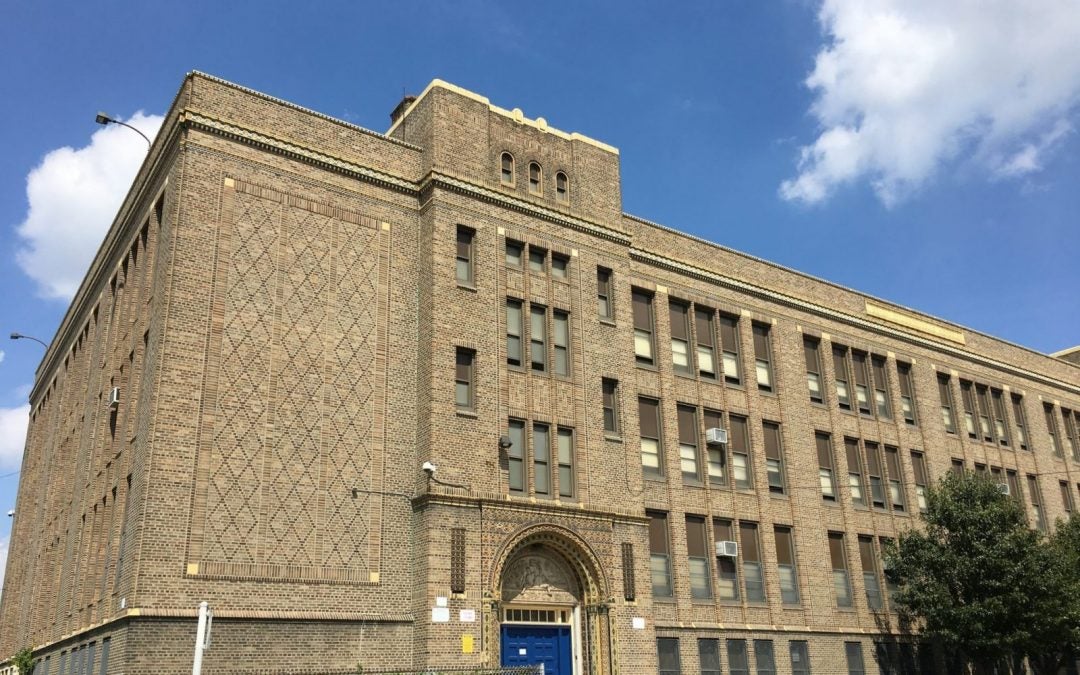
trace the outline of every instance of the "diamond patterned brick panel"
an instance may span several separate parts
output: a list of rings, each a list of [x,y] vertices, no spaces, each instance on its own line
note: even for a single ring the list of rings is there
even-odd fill
[[[380,247],[375,222],[300,198],[239,183],[231,194],[234,225],[223,287],[224,299],[216,416],[208,471],[202,549],[192,551],[204,575],[354,581],[366,581],[375,544],[369,536],[378,518],[365,493],[352,494],[352,488],[372,489],[374,437],[378,436],[375,387],[377,377]]]
[[[218,404],[219,420],[213,442],[207,509],[206,559],[234,563],[254,563],[258,561],[258,535],[261,477],[260,472],[270,424],[268,407],[273,313],[275,302],[276,266],[274,256],[278,240],[280,205],[243,195],[236,195],[235,244],[228,275],[225,322],[223,329],[220,379],[222,383]]]

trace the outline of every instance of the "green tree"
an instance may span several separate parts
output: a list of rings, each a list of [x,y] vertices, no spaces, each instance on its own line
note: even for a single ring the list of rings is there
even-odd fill
[[[886,555],[889,578],[899,586],[895,598],[902,622],[917,626],[924,637],[943,646],[951,654],[961,654],[983,672],[1010,661],[1064,651],[1069,645],[1069,617],[1077,615],[1075,588],[1070,590],[1066,565],[1053,542],[1046,542],[1042,534],[1029,528],[1019,498],[1002,495],[996,484],[983,474],[948,474],[928,491],[924,528],[903,533]],[[1075,637],[1075,621],[1071,633]]]
[[[1073,514],[1067,521],[1058,520],[1054,533],[1050,536],[1046,545],[1054,562],[1053,577],[1045,582],[1060,594],[1061,602],[1060,614],[1044,628],[1048,633],[1043,652],[1029,652],[1030,662],[1036,675],[1056,675],[1069,658],[1080,658],[1080,515]]]
[[[32,649],[27,646],[16,653],[13,662],[19,675],[31,675],[34,665]]]

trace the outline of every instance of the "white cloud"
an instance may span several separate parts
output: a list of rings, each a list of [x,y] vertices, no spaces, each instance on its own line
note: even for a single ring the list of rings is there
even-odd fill
[[[73,296],[146,155],[146,142],[132,130],[109,124],[95,132],[87,146],[77,149],[63,147],[50,151],[27,177],[28,214],[16,228],[23,245],[16,253],[16,260],[25,273],[36,281],[42,296],[67,300]],[[140,111],[126,121],[152,139],[160,126],[162,117],[153,115],[147,116]]]
[[[1080,90],[1080,11],[1073,0],[989,0],[877,0],[865,2],[826,0],[818,16],[827,41],[817,55],[815,66],[805,83],[816,95],[811,112],[822,128],[815,142],[801,148],[797,176],[780,184],[780,195],[787,200],[815,203],[826,200],[838,186],[869,179],[879,198],[889,206],[920,187],[947,163],[971,161],[994,178],[1020,177],[1040,170],[1050,155],[1074,129],[1068,119],[1076,113]]]
[[[4,360],[5,356],[5,352],[2,350],[0,350],[0,362],[1,364]]]
[[[20,468],[22,455],[26,437],[30,407],[28,403],[12,408],[0,408],[0,472],[6,473]]]

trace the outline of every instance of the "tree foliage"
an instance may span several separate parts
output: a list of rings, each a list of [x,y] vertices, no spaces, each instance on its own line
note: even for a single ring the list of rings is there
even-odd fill
[[[32,673],[34,664],[33,659],[33,654],[31,648],[25,647],[15,654],[13,660],[13,664],[20,675],[29,675]]]
[[[995,483],[982,474],[948,475],[928,490],[924,528],[903,533],[886,555],[889,578],[899,586],[895,598],[903,621],[919,627],[923,636],[941,644],[948,652],[961,654],[983,668],[1029,656],[1034,667],[1037,659],[1052,654],[1062,655],[1077,642],[1080,622],[1080,517],[1060,524],[1051,540],[1029,527],[1019,498],[1002,495]]]

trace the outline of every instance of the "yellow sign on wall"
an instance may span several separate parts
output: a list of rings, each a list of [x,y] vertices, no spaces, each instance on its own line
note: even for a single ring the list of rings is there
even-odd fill
[[[462,654],[472,654],[474,651],[474,640],[472,635],[466,634],[462,634]]]

